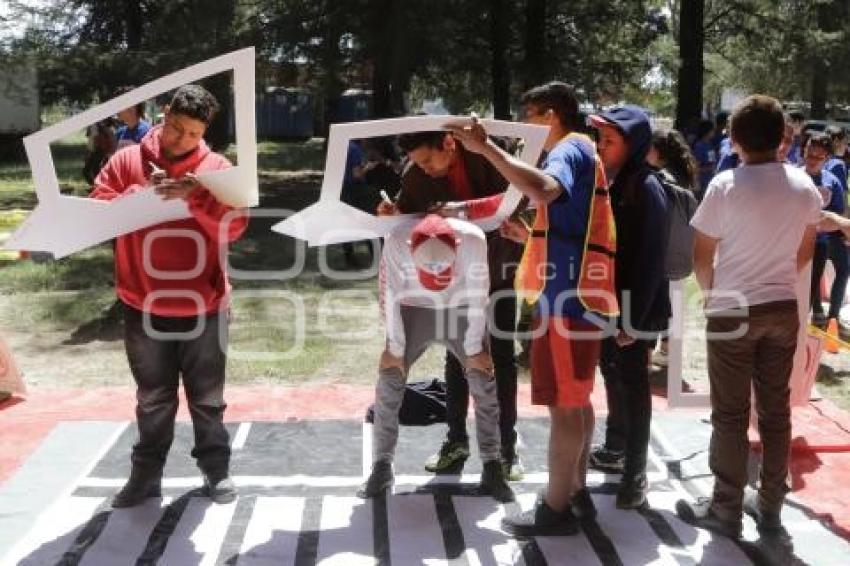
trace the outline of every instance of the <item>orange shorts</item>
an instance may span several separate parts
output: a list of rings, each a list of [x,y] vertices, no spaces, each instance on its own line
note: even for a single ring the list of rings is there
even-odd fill
[[[600,358],[601,330],[588,322],[561,317],[549,316],[546,331],[542,332],[540,325],[545,323],[537,318],[532,326],[535,330],[535,336],[532,341],[530,355],[532,404],[569,408],[579,408],[589,406],[595,378],[595,371]]]

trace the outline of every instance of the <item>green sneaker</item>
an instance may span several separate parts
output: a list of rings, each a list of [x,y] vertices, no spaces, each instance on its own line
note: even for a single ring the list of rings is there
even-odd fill
[[[507,481],[512,481],[514,482],[524,480],[524,468],[521,459],[517,453],[506,455],[503,456],[502,461],[503,475]]]
[[[470,455],[468,442],[453,442],[446,440],[442,445],[439,451],[434,454],[427,459],[425,465],[426,471],[433,473],[443,472],[449,469],[457,468],[458,473],[462,469],[463,465]]]

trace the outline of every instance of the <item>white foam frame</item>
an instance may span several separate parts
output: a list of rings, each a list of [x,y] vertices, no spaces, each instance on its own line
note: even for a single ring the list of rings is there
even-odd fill
[[[50,148],[50,144],[99,121],[114,115],[123,109],[184,85],[222,72],[233,71],[234,109],[237,163],[233,168],[205,175],[204,181],[221,187],[238,185],[239,198],[242,206],[257,206],[258,200],[255,106],[255,48],[245,48],[191,66],[155,80],[24,138],[24,142],[38,199],[38,206],[4,245],[8,249],[51,252],[55,258],[60,258],[124,234],[160,223],[190,217],[188,208],[183,200],[163,201],[150,190],[140,191],[112,201],[102,201],[84,197],[62,195]]]
[[[419,116],[337,124],[332,125],[330,129],[326,161],[320,198],[318,202],[272,227],[272,231],[306,241],[310,247],[382,237],[410,215],[383,217],[374,216],[340,201],[349,141],[353,140],[425,131],[443,130],[449,124],[468,123],[469,117],[445,116]],[[480,121],[489,135],[524,139],[524,146],[519,158],[534,166],[541,153],[549,130],[548,126],[544,126],[486,119]],[[516,208],[522,196],[513,186],[509,186],[501,206],[494,216],[475,222],[487,230],[493,229]]]
[[[684,391],[683,370],[685,352],[683,348],[685,310],[687,306],[684,296],[684,281],[671,281],[670,292],[672,316],[670,324],[670,336],[668,344],[667,393],[667,404],[669,408],[710,408],[710,394],[708,390],[688,392]],[[821,342],[809,337],[807,328],[808,322],[811,263],[798,276],[796,291],[800,324],[790,383],[792,406],[802,406],[808,404],[821,351]]]

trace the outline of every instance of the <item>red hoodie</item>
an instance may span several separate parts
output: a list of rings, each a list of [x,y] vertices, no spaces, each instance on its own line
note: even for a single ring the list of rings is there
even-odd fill
[[[118,237],[115,249],[115,277],[118,297],[129,306],[161,316],[184,317],[219,311],[228,307],[230,287],[227,276],[221,264],[228,243],[238,238],[246,229],[248,218],[244,212],[239,213],[222,229],[224,216],[233,209],[218,202],[206,188],[200,186],[186,199],[192,218],[163,223]],[[96,178],[91,198],[110,200],[141,190],[154,190],[147,186],[151,169],[147,162],[152,162],[166,171],[170,178],[180,178],[187,173],[224,169],[231,166],[226,158],[211,151],[203,140],[196,149],[177,162],[171,162],[161,154],[159,145],[161,130],[160,126],[152,129],[139,144],[122,149],[112,156]],[[159,230],[181,230],[187,235],[152,235]],[[146,237],[150,250],[147,271],[143,256]]]

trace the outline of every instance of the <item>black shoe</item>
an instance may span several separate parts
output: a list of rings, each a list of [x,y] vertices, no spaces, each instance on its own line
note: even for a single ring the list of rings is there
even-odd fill
[[[502,528],[505,532],[514,536],[524,537],[541,536],[572,535],[578,534],[579,526],[569,507],[559,512],[548,506],[543,498],[539,498],[532,509],[516,515],[503,518],[501,522]]]
[[[372,471],[368,479],[362,485],[358,491],[357,496],[364,499],[374,498],[384,494],[391,488],[394,482],[394,476],[391,461],[380,460],[373,465]]]
[[[571,510],[573,515],[580,520],[593,520],[597,515],[597,510],[588,489],[586,488],[582,488],[574,493],[570,504]]]
[[[648,483],[645,473],[634,477],[624,477],[616,494],[616,507],[619,509],[637,509],[646,505],[648,488]]]
[[[123,487],[113,498],[111,504],[113,508],[125,508],[137,506],[145,501],[149,497],[161,497],[161,472],[144,472],[134,468],[129,479]]]
[[[615,473],[622,474],[624,469],[624,452],[610,449],[602,445],[593,447],[589,455],[588,462],[588,467],[607,473]]]
[[[499,502],[510,502],[515,500],[515,496],[512,490],[506,481],[503,472],[502,463],[498,460],[492,460],[484,463],[480,483],[477,490],[479,494],[491,496]]]
[[[781,521],[780,512],[763,510],[759,503],[758,493],[753,491],[745,491],[743,502],[743,511],[752,517],[756,522],[758,529],[769,531],[781,531],[783,528]]]
[[[227,504],[232,502],[236,499],[238,492],[234,482],[226,475],[220,479],[216,479],[204,473],[204,494],[211,499],[214,503],[221,504]]]
[[[707,498],[702,498],[695,503],[691,503],[684,500],[678,500],[675,506],[677,515],[684,521],[692,525],[721,534],[730,538],[737,539],[741,537],[742,525],[741,520],[726,520],[719,517],[715,514],[711,507],[711,499]]]

